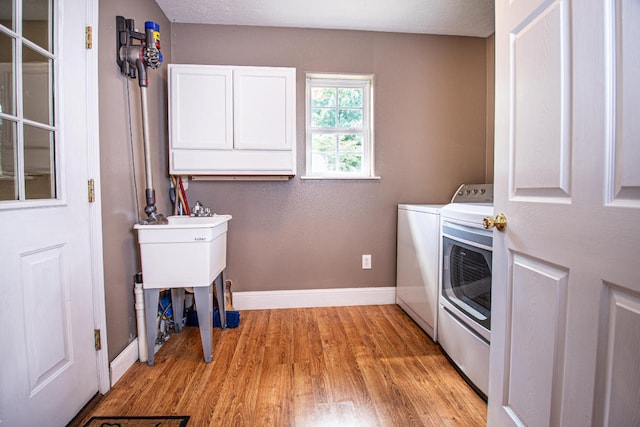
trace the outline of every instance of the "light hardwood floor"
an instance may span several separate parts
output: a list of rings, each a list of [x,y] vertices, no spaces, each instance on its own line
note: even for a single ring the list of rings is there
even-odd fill
[[[198,328],[186,327],[181,334],[174,334],[155,355],[155,366],[137,363],[89,410],[83,411],[72,424],[81,425],[93,415],[190,415],[189,426],[480,426],[486,425],[486,404],[464,381],[448,362],[437,345],[396,305],[242,311],[239,328],[223,330],[216,328],[213,333],[213,362],[207,365],[203,361]]]

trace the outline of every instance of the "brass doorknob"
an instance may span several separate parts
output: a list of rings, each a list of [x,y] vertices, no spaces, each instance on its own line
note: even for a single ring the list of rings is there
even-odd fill
[[[495,227],[498,231],[502,231],[505,229],[507,222],[505,215],[501,213],[496,216],[495,219],[490,217],[485,217],[483,220],[483,227],[488,230]]]

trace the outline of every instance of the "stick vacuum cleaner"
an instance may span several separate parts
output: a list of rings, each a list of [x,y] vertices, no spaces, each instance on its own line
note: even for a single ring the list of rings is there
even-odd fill
[[[140,33],[135,30],[134,21],[117,15],[116,19],[117,37],[117,62],[122,74],[135,80],[137,74],[138,82],[140,87],[145,165],[146,188],[145,192],[146,200],[145,212],[148,218],[140,223],[147,224],[164,224],[168,222],[164,215],[157,213],[155,204],[156,200],[152,176],[149,137],[149,130],[147,106],[147,89],[148,83],[147,68],[155,69],[159,68],[163,59],[160,50],[160,40],[159,25],[151,21],[145,22],[145,33]]]

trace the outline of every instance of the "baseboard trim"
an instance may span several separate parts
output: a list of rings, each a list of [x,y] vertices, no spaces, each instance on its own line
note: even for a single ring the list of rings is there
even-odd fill
[[[138,359],[139,355],[138,346],[138,339],[136,338],[110,363],[110,370],[111,386],[112,388],[115,384]]]
[[[395,304],[396,298],[396,286],[390,287],[348,288],[277,291],[257,291],[237,292],[233,293],[234,310],[274,309],[285,308],[298,308],[321,307],[367,305],[382,305]]]

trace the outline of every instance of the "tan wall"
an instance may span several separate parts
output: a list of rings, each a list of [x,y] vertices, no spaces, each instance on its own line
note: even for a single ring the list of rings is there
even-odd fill
[[[461,182],[483,182],[487,177],[488,128],[487,93],[493,70],[487,59],[487,39],[343,31],[169,24],[153,0],[100,2],[100,121],[104,255],[109,361],[119,354],[136,335],[132,285],[133,276],[139,269],[137,241],[131,227],[142,213],[144,184],[138,84],[121,76],[115,62],[115,15],[133,18],[140,29],[146,20],[154,20],[161,25],[162,51],[166,62],[241,65],[288,66],[297,68],[297,122],[298,176],[287,182],[191,182],[187,194],[192,205],[198,200],[218,212],[233,214],[229,232],[227,278],[233,279],[235,291],[387,286],[395,285],[396,204],[446,202]],[[376,173],[383,178],[379,181],[331,181],[301,180],[304,170],[304,73],[310,71],[373,73],[375,77],[375,121]],[[166,65],[159,70],[150,72],[149,100],[153,169],[160,212],[169,213],[167,170]],[[373,270],[360,270],[361,254],[372,254]],[[132,168],[135,161],[138,194],[136,198]],[[132,161],[130,142],[132,135],[135,147]]]
[[[297,68],[297,158],[298,176],[286,182],[191,182],[188,192],[190,204],[200,201],[218,213],[234,215],[229,227],[227,278],[233,279],[235,291],[243,291],[395,286],[396,268],[396,211],[398,203],[424,203],[447,202],[459,184],[484,182],[486,178],[487,128],[487,85],[488,79],[487,40],[477,38],[345,31],[172,24],[172,60],[176,63],[271,66],[288,66]],[[376,173],[383,178],[379,181],[333,181],[301,180],[305,163],[304,94],[306,72],[375,73],[375,141]],[[372,270],[361,270],[361,254],[372,254]]]
[[[136,324],[133,295],[133,276],[140,270],[137,241],[131,227],[138,221],[137,210],[144,219],[144,194],[145,184],[141,126],[140,92],[137,81],[122,76],[116,63],[116,40],[115,17],[121,15],[134,20],[139,31],[144,31],[144,22],[150,20],[159,23],[161,32],[161,49],[167,64],[171,58],[169,22],[153,0],[140,0],[133,2],[125,0],[100,1],[99,66],[101,186],[102,200],[104,265],[108,350],[110,361],[136,337]],[[167,128],[166,109],[167,87],[166,83],[167,69],[164,65],[158,70],[149,71],[148,104],[154,183],[158,197],[158,208],[160,212],[168,212],[170,206],[166,196],[168,190],[167,171]],[[131,142],[133,138],[136,178],[134,182]],[[134,194],[137,182],[138,195]]]

